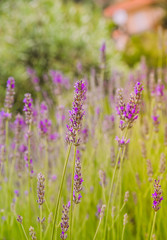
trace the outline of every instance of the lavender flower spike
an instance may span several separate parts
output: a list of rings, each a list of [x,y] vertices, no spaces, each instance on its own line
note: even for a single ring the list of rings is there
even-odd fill
[[[80,152],[78,149],[76,155],[77,158],[75,164],[75,170],[74,181],[74,185],[73,200],[75,203],[76,204],[80,203],[81,199],[81,197],[82,197],[80,193],[82,189],[82,184],[83,180],[81,171],[81,167]]]
[[[15,89],[15,81],[13,77],[9,77],[7,81],[7,87],[5,101],[5,108],[10,109],[11,109],[14,101]]]
[[[70,201],[67,203],[69,204],[63,205],[62,216],[61,221],[62,219],[61,224],[61,229],[62,231],[60,236],[62,240],[65,240],[67,238],[67,234],[66,233],[69,227],[69,213],[70,205]]]
[[[37,177],[38,181],[37,188],[37,192],[38,198],[37,202],[40,206],[41,205],[45,202],[44,197],[45,192],[44,188],[45,190],[45,184],[44,186],[45,179],[43,175],[41,174],[43,173],[39,173]]]
[[[25,111],[25,121],[27,125],[30,125],[32,121],[32,112],[33,114],[32,109],[32,105],[33,99],[32,101],[31,94],[29,93],[27,93],[26,92],[25,97],[23,101],[25,104],[24,108],[23,109],[24,113]]]
[[[81,128],[82,124],[82,120],[85,113],[83,108],[83,104],[86,98],[86,94],[87,90],[86,84],[82,79],[81,81],[77,81],[74,87],[75,88],[73,105],[72,110],[69,111],[69,123],[67,126],[66,141],[68,143],[72,143],[75,145],[79,145],[80,141],[79,137],[77,140],[77,133]]]
[[[153,200],[154,198],[153,203],[153,209],[157,212],[160,208],[160,204],[163,199],[161,186],[159,184],[159,180],[155,180],[154,189],[154,193],[152,194]]]

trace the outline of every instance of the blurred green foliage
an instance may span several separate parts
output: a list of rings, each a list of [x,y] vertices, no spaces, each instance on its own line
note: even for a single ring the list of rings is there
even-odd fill
[[[72,79],[76,72],[76,64],[78,60],[82,61],[85,72],[93,66],[98,66],[99,48],[103,40],[108,41],[107,47],[110,58],[110,66],[118,66],[120,63],[120,55],[115,51],[111,41],[110,41],[108,24],[102,16],[101,11],[89,5],[77,4],[70,2],[65,4],[61,1],[57,0],[33,0],[29,1],[23,0],[9,0],[0,2],[0,32],[0,54],[1,58],[0,65],[0,93],[1,99],[4,99],[5,92],[4,88],[7,78],[12,75],[16,79],[17,102],[22,102],[24,93],[29,91],[32,92],[34,97],[36,93],[32,89],[32,85],[26,72],[27,65],[34,68],[41,80],[41,84],[43,84],[42,76],[51,69],[61,70]]]

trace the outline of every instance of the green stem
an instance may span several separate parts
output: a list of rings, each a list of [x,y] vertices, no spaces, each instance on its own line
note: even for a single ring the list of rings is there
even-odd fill
[[[63,172],[61,180],[60,188],[59,189],[57,201],[54,215],[54,219],[53,226],[52,235],[51,239],[53,240],[54,239],[55,227],[57,224],[57,215],[59,207],[60,199],[62,191],[64,181],[66,170],[69,157],[71,149],[71,145],[70,143],[66,159],[64,166]]]
[[[5,137],[6,135],[5,139],[6,153],[6,176],[8,179],[9,173],[8,170],[9,172],[8,163],[9,165],[8,160],[9,160],[8,157],[9,144],[9,140],[8,136],[9,132],[9,123],[8,119],[6,119],[5,126],[5,133],[6,131],[5,135],[6,133]],[[7,114],[9,112],[7,109]]]
[[[42,222],[41,224],[42,218],[42,205],[40,205],[40,240],[42,240]]]
[[[100,225],[101,223],[101,219],[100,219],[95,233],[93,240],[95,240],[98,232],[99,230]]]
[[[121,150],[121,148],[119,148],[119,152],[118,152],[116,161],[113,174],[110,187],[109,194],[109,199],[107,205],[107,211],[105,223],[104,232],[104,240],[106,239],[107,225],[109,216],[109,212],[111,197],[112,190],[114,182],[114,178],[115,178],[116,171],[118,164],[119,159]],[[124,135],[122,133],[123,139],[125,136],[125,139],[128,131],[128,129],[129,125],[128,125]],[[122,160],[124,156],[124,150],[123,152],[123,157],[122,155],[121,160],[122,162]],[[121,162],[120,161],[120,163],[121,166]],[[125,147],[124,148],[125,150]]]
[[[157,212],[154,213],[154,214],[152,226],[150,237],[150,240],[152,239],[152,237],[154,229],[155,223]]]
[[[26,240],[28,240],[28,238],[24,228],[23,224],[21,224],[24,235]]]
[[[31,198],[30,194],[31,190],[31,171],[30,160],[31,152],[30,139],[31,125],[32,124],[29,124],[28,129],[28,160],[29,174],[28,178],[29,188],[29,222],[31,218]]]
[[[116,171],[118,164],[120,153],[120,148],[119,150],[116,161],[113,174],[110,187],[109,193],[109,197],[107,205],[107,210],[105,223],[104,234],[104,240],[106,239],[107,224],[108,223],[109,211],[110,204],[111,198],[111,196],[113,185],[116,172]]]
[[[70,204],[71,202],[70,211],[70,239],[72,239],[72,224],[73,220],[72,222],[73,218],[73,195],[74,181],[75,167],[76,152],[76,145],[74,148],[74,156],[72,170],[72,174],[71,189],[71,200]]]
[[[121,240],[125,239],[124,238],[125,226],[124,224],[123,227],[122,236]]]

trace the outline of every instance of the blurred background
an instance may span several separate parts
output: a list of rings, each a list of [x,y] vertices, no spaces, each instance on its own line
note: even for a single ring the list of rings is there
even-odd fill
[[[45,98],[46,94],[50,94],[48,79],[53,77],[53,73],[59,73],[59,77],[65,79],[69,83],[73,83],[74,79],[78,77],[82,67],[82,75],[89,75],[92,68],[99,69],[99,49],[104,40],[107,47],[107,69],[111,71],[116,69],[125,71],[130,68],[135,68],[143,56],[150,67],[157,67],[159,57],[163,52],[162,63],[166,65],[167,41],[167,0],[72,0],[0,0],[0,87],[1,105],[3,105],[3,101],[5,94],[5,87],[8,76],[13,76],[16,81],[16,93],[17,110],[22,108],[22,100],[25,92],[31,92],[34,97]]]

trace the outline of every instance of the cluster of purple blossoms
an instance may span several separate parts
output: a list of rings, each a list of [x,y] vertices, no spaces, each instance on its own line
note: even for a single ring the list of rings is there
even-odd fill
[[[32,109],[32,105],[33,99],[32,101],[31,95],[30,93],[26,93],[25,96],[25,97],[23,101],[24,104],[25,102],[25,105],[23,109],[23,110],[25,113],[25,121],[27,125],[30,125],[32,121],[32,115],[33,111]]]
[[[130,141],[130,139],[128,139],[128,140],[123,137],[122,138],[121,140],[117,135],[115,139],[118,143],[118,146],[121,147],[123,147],[127,145]]]
[[[156,212],[157,211],[160,209],[160,204],[163,199],[161,186],[159,184],[159,180],[155,180],[154,189],[154,193],[152,194],[153,200],[154,198],[153,203],[153,208]]]
[[[69,200],[68,204],[64,205],[63,204],[62,216],[61,221],[62,219],[61,224],[61,229],[62,231],[60,236],[62,240],[65,240],[67,238],[67,234],[66,233],[69,227],[69,213],[70,205],[71,205]]]
[[[51,120],[47,119],[43,119],[45,120],[40,120],[39,125],[40,132],[42,136],[47,136],[47,135],[52,124]]]
[[[75,88],[73,105],[72,110],[69,111],[69,119],[70,123],[67,126],[66,141],[68,143],[72,143],[76,145],[79,145],[80,141],[80,138],[77,139],[77,134],[78,132],[81,128],[82,124],[82,120],[85,113],[83,109],[83,104],[86,98],[86,96],[87,88],[85,83],[82,79],[81,81],[77,81],[74,87]]]
[[[4,105],[6,109],[11,109],[14,101],[15,89],[15,81],[13,77],[9,77],[7,81],[7,88],[6,92],[5,103]]]
[[[79,150],[77,150],[76,157],[75,167],[74,182],[73,200],[75,204],[76,204],[80,203],[81,199],[81,197],[82,197],[80,193],[82,190],[82,186],[83,180],[81,170],[81,155]]]
[[[23,217],[19,215],[17,216],[17,220],[21,225],[23,222]]]
[[[32,240],[36,240],[37,239],[36,234],[33,227],[31,225],[29,229],[29,233],[30,235]]]
[[[56,85],[56,94],[61,94],[62,88],[69,89],[70,87],[69,79],[62,74],[61,72],[52,70],[50,71],[50,75],[54,84]]]
[[[133,122],[138,118],[139,109],[141,100],[141,96],[143,88],[142,84],[139,82],[137,82],[134,88],[134,93],[132,93],[131,92],[129,101],[126,105],[123,98],[123,96],[122,89],[118,89],[117,94],[117,107],[116,105],[117,114],[119,115],[120,119],[120,129],[122,130],[127,127],[130,128],[133,126]]]
[[[38,198],[37,202],[40,206],[41,205],[45,202],[44,196],[45,192],[45,186],[44,181],[45,183],[45,178],[42,173],[39,173],[37,177],[38,181],[37,186],[37,194]]]

